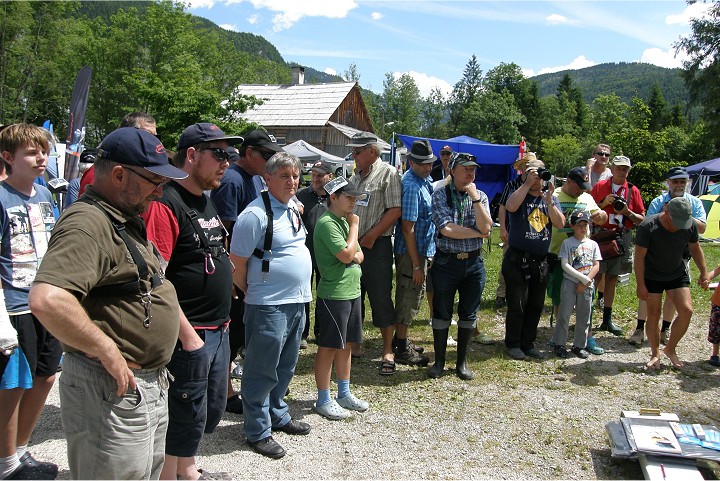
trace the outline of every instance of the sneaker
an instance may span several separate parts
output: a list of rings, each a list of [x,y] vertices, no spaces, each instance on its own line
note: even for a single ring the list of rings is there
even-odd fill
[[[590,353],[594,355],[601,355],[605,353],[604,349],[599,346],[594,336],[590,336],[589,338],[588,336],[586,350]]]
[[[494,308],[497,309],[501,309],[499,308],[505,307],[506,303],[506,299],[503,297],[496,297],[494,304]]]
[[[544,355],[536,348],[532,348],[523,351],[527,357],[530,357],[536,359],[544,359]]]
[[[633,334],[628,340],[629,344],[636,346],[642,346],[645,340],[644,331],[644,329],[636,329]]]
[[[337,404],[346,409],[349,410],[361,412],[367,411],[369,407],[369,403],[356,397],[351,393],[349,395],[342,398],[336,398]]]
[[[313,406],[313,410],[319,414],[327,419],[332,420],[340,420],[345,419],[351,416],[351,412],[345,409],[341,406],[335,400],[331,400],[331,401],[318,407],[315,403]]]
[[[299,349],[307,349],[308,347],[308,343],[306,339],[301,339],[299,347]]]
[[[448,336],[447,342],[447,346],[452,346],[450,347],[457,346],[457,341],[454,340],[452,336]]]
[[[589,357],[589,353],[586,349],[575,346],[574,345],[571,349],[572,353],[579,358],[586,359]]]
[[[413,365],[426,366],[429,362],[429,358],[425,355],[420,355],[417,351],[413,349],[409,345],[406,349],[402,351],[397,351],[395,354],[395,362],[400,364]]]
[[[527,358],[526,354],[519,348],[509,348],[511,349],[507,349],[507,354],[512,358],[516,360],[523,360]]]
[[[556,345],[554,348],[554,352],[557,357],[565,359],[570,357],[570,353],[568,351],[565,347],[560,345]]]
[[[716,367],[720,367],[720,356],[714,355],[712,355],[709,360],[708,363],[712,366]]]
[[[666,331],[661,331],[660,338],[660,343],[664,345],[666,345],[668,340],[669,333],[666,329]]]
[[[243,372],[243,368],[242,364],[238,364],[232,369],[231,374],[231,378],[236,379],[241,379],[242,377]]]

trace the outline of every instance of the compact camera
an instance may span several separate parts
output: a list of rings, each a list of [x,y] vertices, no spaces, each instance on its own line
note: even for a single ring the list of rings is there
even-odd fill
[[[538,168],[537,171],[538,176],[544,181],[549,182],[552,178],[552,174],[548,169],[544,168]]]
[[[617,196],[613,202],[613,207],[616,212],[618,212],[624,209],[626,205],[627,205],[625,200]]]

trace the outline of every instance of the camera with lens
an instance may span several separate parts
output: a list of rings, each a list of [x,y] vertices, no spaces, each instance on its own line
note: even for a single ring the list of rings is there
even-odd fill
[[[622,198],[618,197],[617,196],[613,202],[613,207],[616,212],[618,212],[624,209],[626,205],[626,201]]]
[[[550,171],[548,169],[544,168],[538,168],[537,171],[538,176],[544,181],[548,182],[552,179],[552,175]]]

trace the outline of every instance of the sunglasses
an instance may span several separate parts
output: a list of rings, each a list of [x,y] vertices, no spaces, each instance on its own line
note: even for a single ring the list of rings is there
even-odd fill
[[[226,149],[222,148],[214,148],[208,147],[206,148],[197,149],[200,151],[206,150],[211,151],[214,158],[219,162],[224,162],[229,161],[229,153]]]
[[[351,150],[352,154],[353,155],[358,155],[365,149],[363,148],[355,148]]]
[[[610,153],[608,152],[596,152],[593,154],[599,156],[603,157],[607,157],[606,158],[610,156]]]
[[[440,154],[442,156],[448,155],[446,156],[448,156],[452,154],[452,152],[450,151],[441,151]]]
[[[276,153],[272,151],[267,151],[256,149],[251,149],[253,150],[261,155],[265,161],[267,161]]]
[[[127,170],[142,178],[153,185],[154,185],[155,189],[159,188],[167,184],[170,180],[169,178],[164,178],[162,181],[158,182],[143,174],[127,167],[125,167]]]

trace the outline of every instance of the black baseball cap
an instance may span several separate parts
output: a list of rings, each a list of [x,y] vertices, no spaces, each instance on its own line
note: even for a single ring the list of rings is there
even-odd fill
[[[592,187],[587,178],[586,171],[584,167],[574,167],[568,172],[567,178],[575,182],[582,189],[588,191],[592,189]]]
[[[243,137],[237,136],[228,136],[218,127],[214,124],[206,122],[189,125],[183,132],[180,137],[178,144],[178,150],[190,147],[201,143],[215,141],[225,141],[231,145],[243,143]]]
[[[253,130],[244,136],[244,140],[240,148],[243,153],[246,148],[251,147],[261,147],[276,152],[284,152],[283,148],[278,144],[275,137],[262,130]]]
[[[123,127],[112,132],[105,137],[98,147],[97,157],[115,162],[122,165],[141,167],[153,173],[172,179],[185,179],[188,174],[170,164],[166,150],[159,139],[143,129],[132,127]]]

